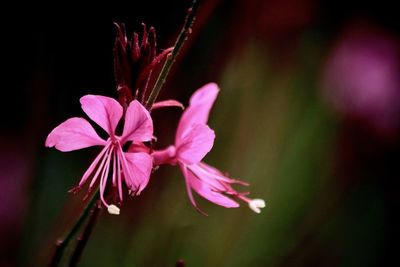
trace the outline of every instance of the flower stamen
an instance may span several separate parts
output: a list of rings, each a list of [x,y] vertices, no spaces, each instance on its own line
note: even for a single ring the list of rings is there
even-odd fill
[[[259,214],[260,212],[261,214],[261,208],[265,208],[266,205],[264,200],[262,199],[255,199],[251,200],[248,204],[250,209]]]
[[[107,183],[111,158],[111,155],[113,152],[114,147],[112,147],[106,155],[105,158],[106,158],[106,162],[101,175],[100,182],[100,197],[103,204],[108,207],[108,205],[104,198],[104,194]]]
[[[258,214],[261,213],[261,208],[265,208],[266,205],[264,200],[262,199],[252,199],[245,197],[247,196],[241,195],[237,195],[237,197],[247,203],[248,203],[249,208],[253,211]]]
[[[108,206],[107,209],[108,213],[114,215],[118,215],[120,214],[120,210],[116,205],[112,204]]]

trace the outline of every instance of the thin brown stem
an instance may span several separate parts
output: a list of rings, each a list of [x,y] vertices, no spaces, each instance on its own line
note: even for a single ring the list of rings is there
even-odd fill
[[[58,266],[60,262],[65,250],[69,243],[79,230],[90,213],[89,211],[92,209],[93,205],[97,202],[98,198],[97,191],[82,212],[80,216],[76,222],[66,235],[65,238],[57,240],[56,244],[55,245],[56,247],[53,255],[48,266],[50,267],[54,267]]]
[[[162,69],[152,90],[145,104],[146,108],[150,110],[152,106],[157,98],[160,91],[165,82],[171,68],[174,62],[182,48],[189,35],[191,31],[192,26],[195,20],[195,15],[199,5],[200,0],[193,0],[191,6],[188,10],[187,16],[186,16],[184,24],[180,33],[176,41],[173,49],[171,53],[167,57]]]
[[[69,266],[72,267],[78,266],[77,265],[81,258],[81,256],[95,226],[99,217],[101,209],[100,205],[100,201],[98,201],[98,202],[93,208],[90,215],[89,220],[82,234],[77,240],[77,244],[74,250],[70,259]]]

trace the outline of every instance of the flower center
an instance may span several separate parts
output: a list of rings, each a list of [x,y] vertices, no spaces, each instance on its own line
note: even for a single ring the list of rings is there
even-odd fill
[[[117,147],[121,145],[120,143],[121,139],[119,136],[115,136],[115,135],[111,137],[108,137],[110,138],[106,141],[112,142],[111,143],[113,147]]]

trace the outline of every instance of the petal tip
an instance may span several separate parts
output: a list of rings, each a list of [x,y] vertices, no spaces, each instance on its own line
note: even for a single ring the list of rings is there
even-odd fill
[[[45,143],[45,147],[52,148],[50,147],[54,147],[54,142],[51,141],[50,136],[46,139]]]

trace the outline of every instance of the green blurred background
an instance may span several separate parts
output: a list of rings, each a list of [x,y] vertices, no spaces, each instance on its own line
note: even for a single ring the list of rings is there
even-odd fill
[[[154,173],[146,190],[137,198],[126,197],[119,217],[103,212],[85,250],[79,266],[173,266],[182,258],[188,267],[217,266],[385,266],[397,258],[397,192],[399,137],[399,28],[394,10],[387,1],[376,3],[352,1],[323,1],[303,0],[233,1],[203,0],[193,32],[176,63],[159,99],[176,98],[186,105],[190,95],[198,88],[212,80],[222,88],[210,117],[210,125],[216,132],[215,146],[204,161],[250,184],[249,188],[236,188],[251,191],[251,197],[266,199],[267,205],[261,214],[255,214],[243,204],[239,209],[225,209],[198,197],[198,205],[210,215],[205,218],[191,206],[186,193],[184,180],[178,168],[162,167]],[[66,192],[76,184],[98,150],[94,148],[68,153],[44,148],[44,141],[50,130],[69,117],[83,115],[78,99],[87,93],[116,96],[112,67],[113,21],[125,22],[129,32],[140,31],[140,22],[157,27],[159,48],[171,46],[182,24],[189,1],[117,2],[101,5],[69,5],[46,12],[38,3],[27,15],[17,6],[10,9],[19,18],[2,33],[7,47],[3,52],[8,71],[2,113],[4,117],[0,139],[1,149],[0,266],[45,266],[57,237],[62,236],[80,212],[82,194],[75,196]],[[155,133],[160,148],[172,143],[181,111],[172,109],[154,111]],[[61,266],[67,266],[69,249]]]

